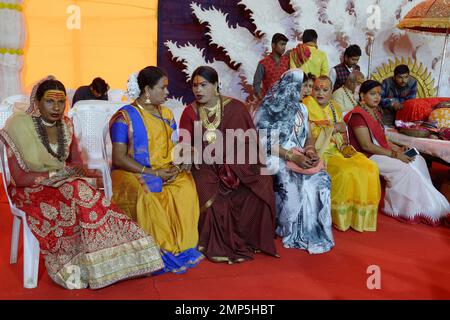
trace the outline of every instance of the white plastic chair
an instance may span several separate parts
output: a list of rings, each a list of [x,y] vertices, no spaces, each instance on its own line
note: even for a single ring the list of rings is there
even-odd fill
[[[106,197],[110,198],[112,194],[111,188],[108,155],[104,156],[104,148],[106,151],[108,144],[108,139],[109,135],[105,136],[104,132],[113,114],[123,106],[124,102],[116,102],[97,100],[84,100],[76,103],[73,108],[69,111],[68,115],[72,120],[74,127],[74,133],[77,138],[80,145],[83,160],[85,161],[89,169],[101,170],[102,174]],[[104,147],[102,145],[106,143]]]
[[[4,126],[8,118],[12,115],[13,111],[13,104],[0,104],[0,128],[1,130]],[[2,172],[2,168],[0,168],[0,173]]]
[[[104,164],[102,171],[103,183],[105,196],[109,199],[113,198],[112,197],[112,181],[110,173],[112,161],[112,144],[109,131],[109,123],[106,123],[103,129],[102,137],[103,137],[101,145],[102,149],[102,153]]]
[[[17,208],[11,201],[8,191],[8,186],[10,182],[10,175],[5,147],[2,141],[0,141],[0,160],[2,172],[3,172],[2,176],[5,192],[7,196],[10,208],[14,218],[13,223],[11,244],[10,263],[13,264],[17,262],[19,238],[20,234],[20,226],[22,221],[23,227],[23,286],[26,288],[33,288],[37,287],[40,250],[38,241],[31,231],[26,220],[25,212]]]
[[[14,112],[19,111],[24,111],[28,108],[29,102],[29,97],[25,95],[19,94],[20,95],[15,95],[7,97],[2,101],[2,105],[6,105],[10,106],[12,111]]]
[[[68,113],[68,117],[71,118],[74,126],[74,133],[77,138],[81,148],[83,158],[90,169],[101,169],[101,165],[103,161],[102,150],[101,143],[102,145],[103,129],[114,113],[124,105],[123,103],[98,100],[84,100],[76,103],[72,109]]]
[[[13,111],[13,105],[11,104],[2,104],[4,103],[0,104],[0,129],[2,129],[3,128],[5,124],[7,119],[12,115]]]
[[[108,101],[115,102],[122,102],[122,100],[124,96],[124,91],[120,89],[110,89],[108,92]]]

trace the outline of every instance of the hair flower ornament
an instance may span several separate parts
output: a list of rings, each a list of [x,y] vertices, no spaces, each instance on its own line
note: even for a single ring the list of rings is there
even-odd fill
[[[138,78],[138,72],[134,72],[136,73],[131,74],[128,80],[127,85],[127,94],[129,98],[134,100],[138,98],[140,94],[140,89],[138,83],[137,76]]]

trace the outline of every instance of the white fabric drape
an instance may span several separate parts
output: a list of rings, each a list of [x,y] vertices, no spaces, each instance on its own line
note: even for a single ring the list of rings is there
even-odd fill
[[[447,217],[450,213],[450,205],[446,198],[433,186],[429,172],[425,161],[423,157],[419,155],[415,157],[414,161],[408,164],[396,159],[381,155],[372,155],[369,160],[375,161],[379,168],[380,175],[384,177],[389,183],[385,191],[384,207],[383,211],[387,214],[396,217],[400,217],[409,221],[417,220],[418,217],[422,217],[433,223],[437,223],[443,218]]]
[[[21,76],[21,72],[24,60],[22,54],[17,54],[17,49],[23,49],[25,40],[25,28],[24,17],[22,11],[6,8],[0,8],[0,49],[12,49],[16,53],[0,52],[0,101],[9,96],[22,93]],[[23,5],[23,0],[0,0],[1,3],[20,5]]]

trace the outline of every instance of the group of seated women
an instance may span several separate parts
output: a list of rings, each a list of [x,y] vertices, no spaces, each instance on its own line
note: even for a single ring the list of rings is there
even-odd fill
[[[150,66],[131,76],[127,83],[134,102],[121,108],[110,120],[110,133],[113,146],[112,178],[113,196],[110,201],[99,188],[100,182],[95,173],[85,170],[70,120],[64,116],[66,92],[62,83],[51,77],[41,80],[32,91],[28,112],[11,115],[0,135],[7,150],[11,181],[8,191],[14,204],[25,213],[31,230],[39,242],[48,273],[55,282],[66,288],[101,288],[124,279],[167,272],[182,273],[195,266],[205,257],[211,261],[231,264],[250,260],[259,252],[278,258],[275,239],[278,234],[285,248],[299,248],[315,254],[330,251],[334,245],[332,225],[340,230],[375,231],[381,191],[379,174],[387,181],[383,212],[410,221],[422,218],[435,225],[448,218],[450,204],[434,187],[422,156],[407,158],[401,148],[387,142],[377,108],[380,101],[380,83],[368,80],[361,87],[361,104],[343,119],[340,107],[331,100],[331,81],[326,77],[306,81],[300,69],[288,70],[266,95],[253,120],[243,102],[220,95],[218,73],[212,68],[203,66],[196,69],[190,78],[195,101],[185,108],[178,128],[170,109],[163,106],[168,94],[168,78],[160,68]],[[276,135],[256,136],[256,143],[264,156],[250,162],[251,139],[242,144],[228,143],[227,130],[255,131],[263,129]],[[301,89],[312,85],[312,94],[302,99]],[[244,149],[244,161],[235,161],[238,149]],[[211,155],[210,159],[194,160],[199,155]],[[263,169],[269,169],[274,175],[262,174]],[[199,131],[201,142],[194,138]]]

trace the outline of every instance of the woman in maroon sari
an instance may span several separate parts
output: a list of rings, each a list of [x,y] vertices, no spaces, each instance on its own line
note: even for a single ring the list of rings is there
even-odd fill
[[[199,197],[201,210],[199,222],[199,249],[212,261],[233,263],[251,260],[255,252],[261,251],[272,256],[277,256],[274,240],[275,232],[275,202],[271,176],[260,175],[261,163],[251,164],[249,152],[251,147],[257,146],[256,130],[245,105],[234,99],[223,97],[218,93],[218,74],[213,68],[203,66],[196,69],[191,78],[196,101],[185,108],[180,121],[180,139],[184,144],[189,143],[195,148],[198,143],[202,149],[195,151],[203,155],[201,163],[192,169]],[[235,144],[227,149],[225,133],[227,129],[253,130],[253,146],[251,138],[240,145],[246,150],[244,164],[236,164],[238,148]],[[206,155],[211,148],[215,148],[210,159]],[[220,154],[219,148],[223,148],[223,154]],[[198,131],[199,138],[193,134]]]

